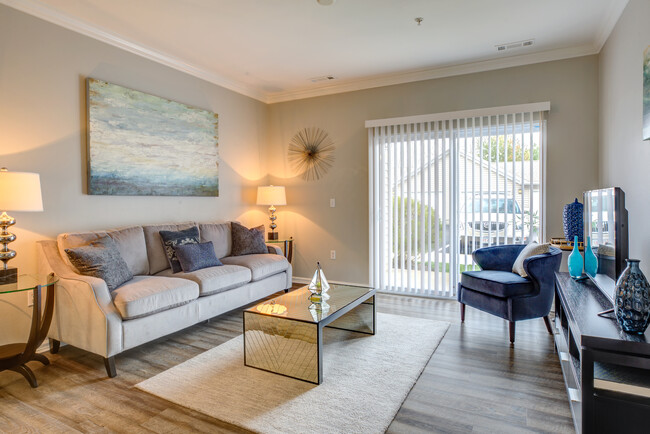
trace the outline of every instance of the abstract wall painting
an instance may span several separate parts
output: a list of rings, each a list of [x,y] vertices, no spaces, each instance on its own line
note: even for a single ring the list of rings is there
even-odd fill
[[[88,134],[88,193],[94,195],[152,196],[219,196],[218,163],[218,115],[212,112],[95,79],[89,78],[87,84]]]
[[[650,46],[648,46],[644,52],[643,71],[643,140],[650,140]]]

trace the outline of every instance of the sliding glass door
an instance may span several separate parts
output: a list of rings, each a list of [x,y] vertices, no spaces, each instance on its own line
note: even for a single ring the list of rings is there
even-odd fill
[[[454,297],[460,271],[477,268],[470,253],[477,248],[494,245],[528,242],[542,236],[544,203],[543,186],[545,136],[544,105],[526,105],[518,108],[542,108],[537,110],[514,112],[511,107],[469,112],[442,114],[423,117],[369,121],[370,173],[370,221],[371,283],[383,291],[429,296]]]

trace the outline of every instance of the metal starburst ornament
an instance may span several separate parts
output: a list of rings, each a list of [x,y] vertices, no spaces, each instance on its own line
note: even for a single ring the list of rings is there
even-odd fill
[[[334,152],[335,148],[334,143],[327,132],[319,128],[312,127],[302,129],[292,138],[288,148],[288,159],[290,163],[297,172],[301,174],[302,178],[307,181],[320,179],[332,166],[334,161]]]

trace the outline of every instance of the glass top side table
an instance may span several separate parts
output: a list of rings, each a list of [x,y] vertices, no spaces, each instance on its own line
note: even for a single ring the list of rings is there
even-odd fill
[[[41,345],[47,335],[51,323],[54,304],[54,285],[59,279],[53,275],[24,274],[18,276],[17,282],[0,285],[0,294],[33,291],[33,297],[32,318],[29,337],[26,343],[13,343],[0,346],[0,371],[9,370],[21,373],[33,388],[38,386],[35,375],[25,363],[35,360],[47,365],[51,362],[44,355],[36,353],[36,349]],[[43,288],[47,288],[45,306],[41,301]]]
[[[291,264],[293,252],[293,244],[294,240],[293,237],[291,237],[287,239],[270,240],[266,240],[265,242],[271,244],[283,244],[284,246],[284,255]]]

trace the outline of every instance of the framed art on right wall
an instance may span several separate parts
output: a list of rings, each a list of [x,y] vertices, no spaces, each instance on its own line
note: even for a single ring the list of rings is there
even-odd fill
[[[650,46],[648,46],[644,52],[643,71],[643,140],[650,140]]]

